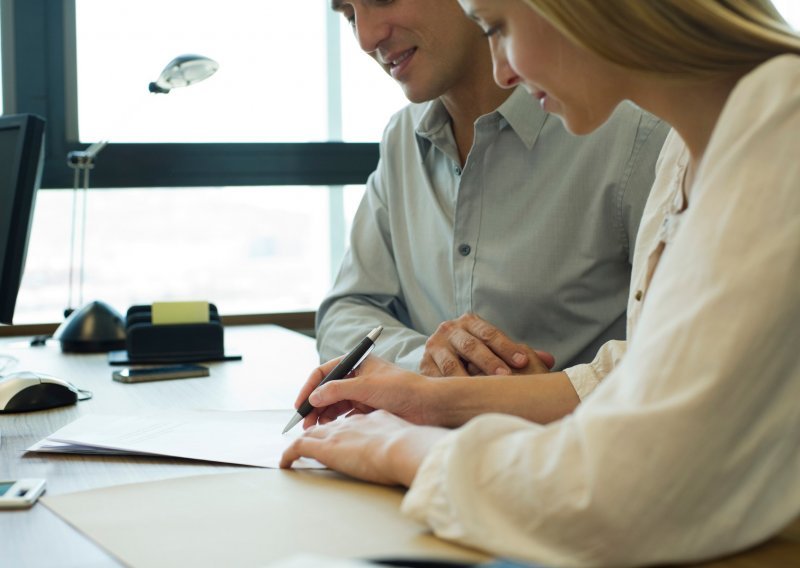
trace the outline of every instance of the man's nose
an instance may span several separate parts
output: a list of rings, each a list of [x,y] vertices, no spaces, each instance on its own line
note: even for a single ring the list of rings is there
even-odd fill
[[[354,32],[360,47],[364,52],[371,53],[377,50],[381,43],[391,35],[391,27],[381,15],[379,11],[372,10],[368,8],[363,8],[354,14]]]

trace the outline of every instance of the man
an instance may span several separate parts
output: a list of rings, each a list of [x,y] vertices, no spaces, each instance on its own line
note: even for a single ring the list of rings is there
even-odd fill
[[[408,369],[443,375],[485,370],[462,355],[464,366],[420,367],[428,337],[442,324],[465,331],[489,321],[523,346],[534,346],[554,354],[557,369],[589,360],[607,339],[624,338],[626,305],[633,249],[641,213],[653,179],[655,162],[667,130],[658,120],[629,104],[620,108],[606,125],[593,135],[578,138],[567,133],[558,118],[547,115],[524,89],[502,90],[493,80],[490,50],[480,29],[466,17],[455,0],[332,0],[332,8],[347,18],[362,49],[375,59],[399,84],[412,104],[392,117],[381,143],[381,157],[354,220],[350,247],[334,286],[317,313],[317,345],[323,360],[342,355],[360,341],[372,326],[384,325],[375,353]],[[506,374],[523,368],[534,358],[528,349],[514,365],[496,370]],[[476,333],[471,340],[492,341]]]

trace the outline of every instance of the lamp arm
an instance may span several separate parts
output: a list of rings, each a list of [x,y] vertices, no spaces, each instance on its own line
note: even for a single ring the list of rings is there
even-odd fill
[[[106,146],[108,144],[108,140],[102,140],[92,144],[84,151],[86,156],[89,160],[93,160],[99,152],[103,150]]]

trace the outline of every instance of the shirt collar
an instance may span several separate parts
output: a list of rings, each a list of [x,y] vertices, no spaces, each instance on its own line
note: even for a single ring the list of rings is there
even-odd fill
[[[517,86],[511,96],[496,110],[512,128],[524,143],[528,150],[532,148],[547,117],[546,113],[530,93],[521,86]]]
[[[448,136],[446,128],[449,124],[450,118],[448,113],[440,99],[436,98],[428,103],[425,109],[420,116],[415,127],[416,139],[420,153],[424,157],[432,144],[440,138]]]
[[[493,120],[498,121],[498,130],[502,130],[507,125],[511,127],[529,150],[533,147],[547,115],[523,87],[518,86],[510,96],[493,112],[483,116],[478,121]],[[429,102],[416,124],[415,131],[417,142],[420,152],[424,157],[431,145],[438,142],[441,146],[441,137],[452,137],[445,128],[449,126],[450,118],[442,101],[438,98]]]

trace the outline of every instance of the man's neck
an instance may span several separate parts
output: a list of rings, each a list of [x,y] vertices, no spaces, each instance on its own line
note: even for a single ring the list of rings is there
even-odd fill
[[[440,97],[441,100],[451,119],[451,125],[462,167],[465,163],[474,141],[474,123],[479,117],[494,111],[510,96],[512,90],[503,89],[496,85],[489,74],[486,84],[471,85],[470,88],[456,89]]]

